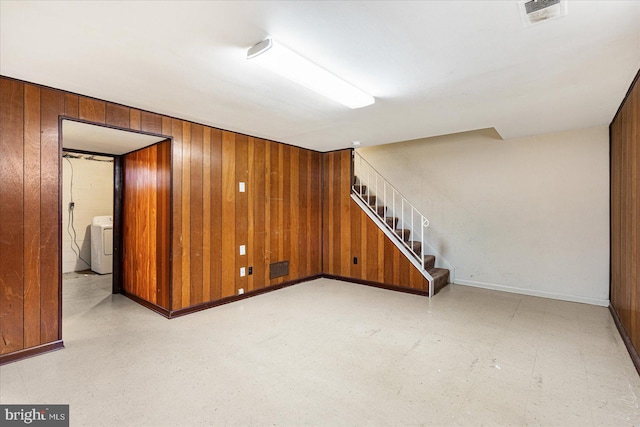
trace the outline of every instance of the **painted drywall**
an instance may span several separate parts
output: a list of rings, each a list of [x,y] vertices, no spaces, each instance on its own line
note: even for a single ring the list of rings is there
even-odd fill
[[[427,236],[429,242],[455,269],[455,283],[600,305],[609,305],[609,141],[607,127],[596,127],[504,141],[492,129],[380,146],[362,148],[357,151],[414,203],[430,220]]]
[[[71,200],[71,173],[73,169],[73,200],[75,204],[73,225],[76,231],[76,242],[80,249],[80,254],[83,259],[90,262],[91,254],[91,232],[90,227],[93,216],[113,215],[113,163],[93,160],[64,158],[62,162],[63,170],[62,207],[62,238],[63,260],[63,272],[81,271],[91,268],[72,251],[73,236],[73,231],[69,223],[69,204]],[[77,253],[77,247],[73,246]]]

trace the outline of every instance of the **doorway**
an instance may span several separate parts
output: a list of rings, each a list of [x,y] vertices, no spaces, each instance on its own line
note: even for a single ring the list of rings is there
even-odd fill
[[[112,299],[111,294],[122,294],[160,313],[169,309],[169,259],[170,185],[171,168],[170,164],[171,140],[163,136],[134,132],[65,118],[61,120],[62,172],[61,189],[62,225],[61,223],[63,321],[67,314],[97,307],[101,301]],[[137,272],[150,270],[150,264],[163,274],[152,274],[142,277]],[[162,221],[154,221],[158,212],[162,213]],[[161,287],[151,281],[164,280]],[[138,245],[139,241],[147,242],[144,246]],[[144,230],[137,226],[144,222]],[[141,256],[150,253],[151,257],[146,258]]]

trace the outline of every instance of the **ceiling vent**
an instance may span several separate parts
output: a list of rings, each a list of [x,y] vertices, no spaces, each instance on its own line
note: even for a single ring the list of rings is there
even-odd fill
[[[567,0],[531,0],[519,2],[519,6],[522,19],[524,26],[527,27],[561,17],[566,16],[567,12]]]

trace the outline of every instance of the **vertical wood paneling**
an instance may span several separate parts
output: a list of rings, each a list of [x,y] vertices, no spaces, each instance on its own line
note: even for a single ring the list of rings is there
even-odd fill
[[[158,280],[157,295],[157,304],[164,308],[169,309],[170,305],[170,248],[171,244],[170,239],[171,175],[171,141],[167,140],[158,146],[157,203],[157,255],[157,276]]]
[[[123,288],[128,293],[167,309],[169,308],[169,251],[168,247],[170,202],[169,195],[170,171],[170,140],[124,155],[124,183],[123,208],[124,214],[123,247],[125,261],[123,267]]]
[[[120,105],[109,103],[106,104],[105,120],[106,124],[113,126],[124,128],[128,128],[130,123],[130,117],[129,108]],[[170,129],[169,129],[166,134],[169,135],[171,134]]]
[[[23,147],[24,99],[24,84],[0,78],[0,97],[3,101],[0,107],[0,234],[0,304],[0,354],[10,353],[24,348],[23,298],[24,288],[24,207],[23,203],[24,187],[24,151]]]
[[[235,257],[235,266],[234,266],[236,281],[235,279],[234,295],[241,288],[246,292],[248,288],[247,263],[247,256],[239,254],[239,246],[244,245],[247,251],[248,233],[248,191],[253,191],[248,185],[248,138],[244,135],[236,135],[235,140],[235,184],[234,188],[235,198],[235,230],[233,254]],[[245,192],[239,192],[239,183],[243,182],[245,186]],[[241,277],[239,273],[241,268],[245,268],[245,276]]]
[[[364,280],[375,283],[398,286],[411,289],[423,290],[424,280],[421,274],[369,217],[350,197],[351,175],[351,150],[323,153],[324,163],[324,185],[323,190],[324,212],[324,229],[323,249],[325,258],[324,265],[324,273],[338,276]],[[353,257],[358,257],[358,265],[353,264]]]
[[[172,198],[171,202],[172,206],[172,234],[171,287],[171,310],[176,310],[183,308],[182,301],[182,263],[183,253],[182,242],[183,238],[182,221],[182,178],[183,174],[182,159],[183,148],[182,135],[182,121],[172,118],[171,123],[173,141],[172,148]]]
[[[203,236],[204,232],[203,227],[203,165],[204,161],[203,148],[203,140],[204,130],[202,125],[191,124],[190,175],[190,205],[189,203],[191,235],[190,242],[190,300],[189,305],[195,305],[203,301]]]
[[[191,304],[190,296],[191,290],[191,227],[190,218],[191,190],[191,125],[187,122],[182,122],[182,204],[181,208],[182,214],[182,232],[181,237],[182,251],[181,258],[182,262],[181,293],[181,307],[189,307]]]
[[[129,120],[130,124],[129,126],[131,130],[141,130],[141,114],[140,110],[132,109],[130,109],[130,116]],[[182,121],[177,121],[181,124],[182,124]]]
[[[322,168],[323,162],[321,153],[313,152],[311,154],[313,167],[310,171],[309,178],[311,182],[309,186],[311,195],[310,204],[311,217],[310,224],[311,230],[309,236],[309,241],[312,242],[309,253],[309,257],[311,265],[311,270],[310,275],[319,274],[322,272],[323,259],[322,248],[322,236],[321,232],[323,228],[322,189],[323,188],[322,177]]]
[[[75,118],[79,118],[79,96],[71,94],[65,94],[65,116]]]
[[[140,120],[140,127],[142,131],[151,133],[160,134],[162,131],[162,116],[157,114],[144,111],[142,110]]]
[[[210,293],[211,293],[209,301],[214,301],[222,297],[222,205],[221,207],[222,193],[222,132],[217,129],[211,129],[211,157],[210,161],[211,167],[211,218],[210,223],[211,249],[210,266],[211,274]]]
[[[250,222],[253,227],[253,234],[251,243],[248,249],[252,255],[249,265],[253,267],[253,273],[250,279],[252,289],[262,289],[266,284],[265,277],[267,269],[267,260],[265,250],[265,243],[267,238],[265,222],[266,214],[266,188],[265,184],[267,175],[265,147],[266,149],[265,141],[260,139],[255,139],[253,145],[253,176],[251,180],[252,185],[250,190],[251,198],[251,208],[252,216]]]
[[[282,227],[281,215],[282,211],[282,184],[281,186],[282,178],[281,174],[282,160],[282,146],[279,144],[269,143],[271,147],[270,154],[271,165],[270,172],[270,184],[269,182],[271,200],[270,201],[270,255],[271,263],[283,261],[279,252],[281,247],[279,243],[283,232]],[[269,279],[268,283],[272,285],[278,283],[279,279]]]
[[[40,288],[41,284],[40,267],[40,215],[34,213],[40,213],[40,175],[41,171],[40,150],[40,132],[41,128],[40,117],[40,87],[26,84],[24,88],[24,210],[26,214],[24,220],[24,347],[29,348],[40,344],[41,340],[40,331]]]
[[[211,129],[205,126],[203,134],[203,141],[202,186],[202,236],[203,240],[202,245],[202,301],[209,301],[211,297],[211,201]]]
[[[235,294],[235,279],[237,275],[235,261],[235,197],[236,191],[235,168],[235,134],[223,130],[222,137],[222,215],[222,292],[221,297],[227,297]]]
[[[2,316],[2,355],[61,339],[60,317],[60,154],[58,118],[62,115],[95,123],[172,136],[172,142],[122,157],[123,174],[132,207],[123,211],[123,234],[139,236],[128,239],[122,255],[128,268],[123,284],[124,290],[172,311],[217,300],[235,294],[238,286],[252,290],[321,273],[324,255],[322,232],[325,223],[323,212],[323,154],[210,128],[112,103],[2,78],[2,147],[0,165],[3,181],[1,189],[1,245],[0,312]],[[269,281],[269,263],[289,259],[290,275],[284,278]],[[253,267],[253,274],[242,281],[237,279],[239,266]],[[241,240],[247,245],[247,256],[240,256],[237,246]],[[240,179],[247,184],[247,193],[239,195],[237,189]],[[338,260],[347,257],[338,244],[334,252]],[[339,211],[332,219],[340,227]],[[352,208],[338,201],[335,208]],[[156,232],[140,233],[154,227]],[[339,261],[334,264],[339,270],[343,263]]]
[[[287,205],[288,218],[286,220],[288,228],[286,248],[289,254],[288,258],[290,261],[290,277],[299,277],[300,264],[299,247],[299,217],[301,208],[299,186],[300,150],[296,147],[290,147],[289,153],[290,165],[288,173],[285,171],[288,177],[287,181],[288,183],[285,187],[289,187]]]
[[[41,343],[46,343],[61,339],[61,332],[59,322],[60,296],[60,237],[58,231],[58,227],[61,221],[59,211],[60,196],[59,191],[60,169],[60,153],[58,123],[59,115],[64,114],[65,104],[65,97],[63,92],[42,87],[41,92],[41,196],[40,205],[41,227],[40,272],[42,280],[41,285]]]
[[[87,121],[104,124],[106,117],[106,102],[97,100],[84,97],[79,97],[79,118]]]
[[[309,276],[311,270],[309,260],[309,252],[308,250],[313,243],[309,236],[310,214],[309,205],[310,193],[308,174],[311,169],[310,164],[310,152],[306,150],[300,150],[298,156],[297,190],[298,194],[298,203],[297,234],[298,274],[301,276]]]
[[[638,273],[640,269],[640,197],[640,117],[640,87],[638,76],[610,127],[611,149],[611,304],[636,351],[640,353],[640,299]]]

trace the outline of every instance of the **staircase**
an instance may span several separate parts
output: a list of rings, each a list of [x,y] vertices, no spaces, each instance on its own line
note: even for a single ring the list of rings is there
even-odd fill
[[[429,221],[403,196],[376,171],[370,164],[354,151],[354,181],[352,185],[352,194],[378,219],[377,223],[380,227],[389,230],[394,242],[410,260],[414,266],[420,270],[423,275],[429,282],[429,297],[433,295],[449,283],[450,271],[447,269],[435,267],[436,259],[435,255],[425,253],[426,245],[424,231],[429,225]]]

